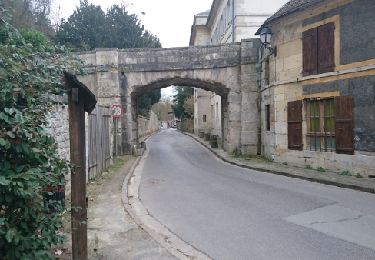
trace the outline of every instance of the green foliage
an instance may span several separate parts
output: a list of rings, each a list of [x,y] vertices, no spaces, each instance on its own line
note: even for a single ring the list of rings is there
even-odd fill
[[[186,118],[192,118],[193,114],[185,109],[185,104],[188,98],[192,96],[194,91],[192,87],[177,86],[175,90],[178,92],[174,96],[172,108],[176,117],[181,119]]]
[[[107,32],[105,14],[99,5],[97,6],[90,4],[86,1],[81,1],[81,4],[68,19],[67,22],[63,20],[58,30],[56,35],[56,39],[60,44],[64,44],[76,50],[91,50],[97,47],[107,47],[103,45],[103,41],[107,40],[110,36]]]
[[[344,170],[340,172],[339,175],[344,176],[350,176],[353,175],[349,172],[351,171],[346,170]]]
[[[354,176],[357,178],[363,178],[363,176],[359,173],[358,173]]]
[[[322,173],[327,171],[322,167],[318,167],[316,170]]]
[[[144,29],[136,15],[129,15],[124,5],[112,5],[106,13],[102,10],[100,6],[89,4],[87,0],[81,0],[80,5],[68,19],[67,21],[63,21],[56,35],[56,40],[60,43],[65,45],[77,51],[91,50],[97,48],[117,48],[121,49],[130,48],[160,48],[161,46],[159,39]],[[154,90],[143,95],[138,98],[138,110],[140,115],[148,116],[151,107],[160,100],[161,94],[161,90]]]
[[[49,44],[49,39],[42,33],[38,31],[36,31],[32,29],[20,29],[20,32],[22,36],[25,40],[28,43],[32,44],[33,48],[39,52],[48,51],[48,48],[52,48],[51,47]]]
[[[1,0],[0,5],[3,9],[2,15],[14,26],[19,29],[24,28],[37,30],[42,32],[46,34],[51,37],[54,35],[54,30],[52,26],[49,18],[51,9],[51,4],[52,0]]]
[[[73,64],[66,61],[71,58],[62,48],[53,46],[39,33],[32,31],[23,31],[24,38],[16,29],[0,19],[0,80],[1,84],[0,95],[0,246],[0,259],[45,259],[52,258],[49,254],[49,248],[53,245],[62,242],[62,237],[58,232],[62,225],[60,214],[63,208],[60,202],[47,198],[51,193],[46,191],[48,187],[55,188],[60,185],[64,185],[64,176],[69,170],[67,162],[58,158],[54,139],[47,135],[43,127],[46,123],[46,112],[50,110],[53,104],[48,98],[50,94],[61,94],[63,90],[61,79],[64,71]]]
[[[161,96],[161,92],[159,88],[158,90],[154,90],[149,92],[147,92],[139,97],[138,98],[137,102],[138,108],[138,114],[142,115],[147,117],[153,104],[157,103],[160,100]]]
[[[313,169],[311,165],[305,165],[305,169],[313,170],[311,169]]]
[[[59,43],[65,44],[77,50],[91,50],[95,48],[144,48],[160,48],[161,46],[159,39],[144,29],[136,15],[130,15],[126,10],[125,6],[113,5],[108,9],[107,14],[102,10],[100,6],[89,4],[87,0],[82,0],[80,5],[68,19],[67,21],[63,21],[57,33],[56,38]]]

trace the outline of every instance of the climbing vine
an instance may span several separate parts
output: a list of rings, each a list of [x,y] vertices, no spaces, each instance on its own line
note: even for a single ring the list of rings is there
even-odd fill
[[[52,45],[45,36],[39,32],[28,30],[18,31],[0,18],[0,166],[0,259],[48,259],[53,257],[49,254],[51,246],[62,242],[63,236],[58,232],[62,227],[61,215],[63,208],[62,202],[52,199],[51,194],[55,188],[64,184],[64,176],[69,170],[68,163],[57,156],[55,140],[46,133],[44,127],[47,123],[46,114],[54,104],[50,96],[63,94],[64,89],[62,83],[63,71],[76,66],[64,48]]]

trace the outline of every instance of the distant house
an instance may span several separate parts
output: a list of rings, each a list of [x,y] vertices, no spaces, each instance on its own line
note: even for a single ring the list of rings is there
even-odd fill
[[[375,173],[375,0],[291,0],[267,20],[257,32],[258,35],[264,27],[272,30],[271,48],[263,48],[260,60],[261,118],[262,154],[273,157],[278,161],[331,169],[367,175]]]

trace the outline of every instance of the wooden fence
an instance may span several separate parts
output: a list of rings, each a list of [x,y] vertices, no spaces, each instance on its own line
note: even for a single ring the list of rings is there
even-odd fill
[[[111,110],[107,107],[97,106],[93,111],[88,117],[88,147],[87,151],[88,155],[88,179],[92,179],[96,177],[95,176],[108,168],[111,162],[111,142],[110,127],[112,118],[111,115]]]

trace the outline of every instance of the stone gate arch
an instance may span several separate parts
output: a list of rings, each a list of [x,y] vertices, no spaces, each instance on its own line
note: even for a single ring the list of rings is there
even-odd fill
[[[228,95],[231,89],[227,87],[221,82],[211,80],[210,82],[195,78],[194,79],[189,77],[189,73],[187,73],[184,78],[180,77],[166,78],[161,79],[152,82],[147,85],[141,85],[129,86],[132,90],[130,97],[131,102],[131,107],[127,107],[131,110],[131,114],[129,114],[132,124],[128,126],[132,128],[132,138],[135,138],[130,142],[135,144],[138,143],[138,130],[137,128],[138,124],[137,119],[138,121],[137,101],[138,97],[146,92],[151,90],[164,88],[172,85],[179,86],[185,86],[203,89],[214,93],[221,96],[222,102],[221,101],[222,109],[222,121],[222,135],[224,147],[226,148],[227,143],[225,138],[228,133],[228,117],[229,119],[228,110]]]
[[[138,96],[147,91],[174,85],[190,86],[214,92],[222,97],[223,131],[223,141],[224,149],[230,152],[239,149],[244,153],[257,154],[259,121],[257,103],[258,95],[256,65],[259,43],[258,39],[250,39],[237,43],[213,46],[199,46],[165,49],[129,49],[125,50],[111,49],[97,49],[91,52],[80,53],[79,57],[85,61],[87,65],[88,74],[79,78],[96,94],[99,104],[111,106],[114,102],[121,102],[126,109],[126,113],[121,122],[122,140],[123,147],[130,147],[138,143],[136,108],[136,100]]]

